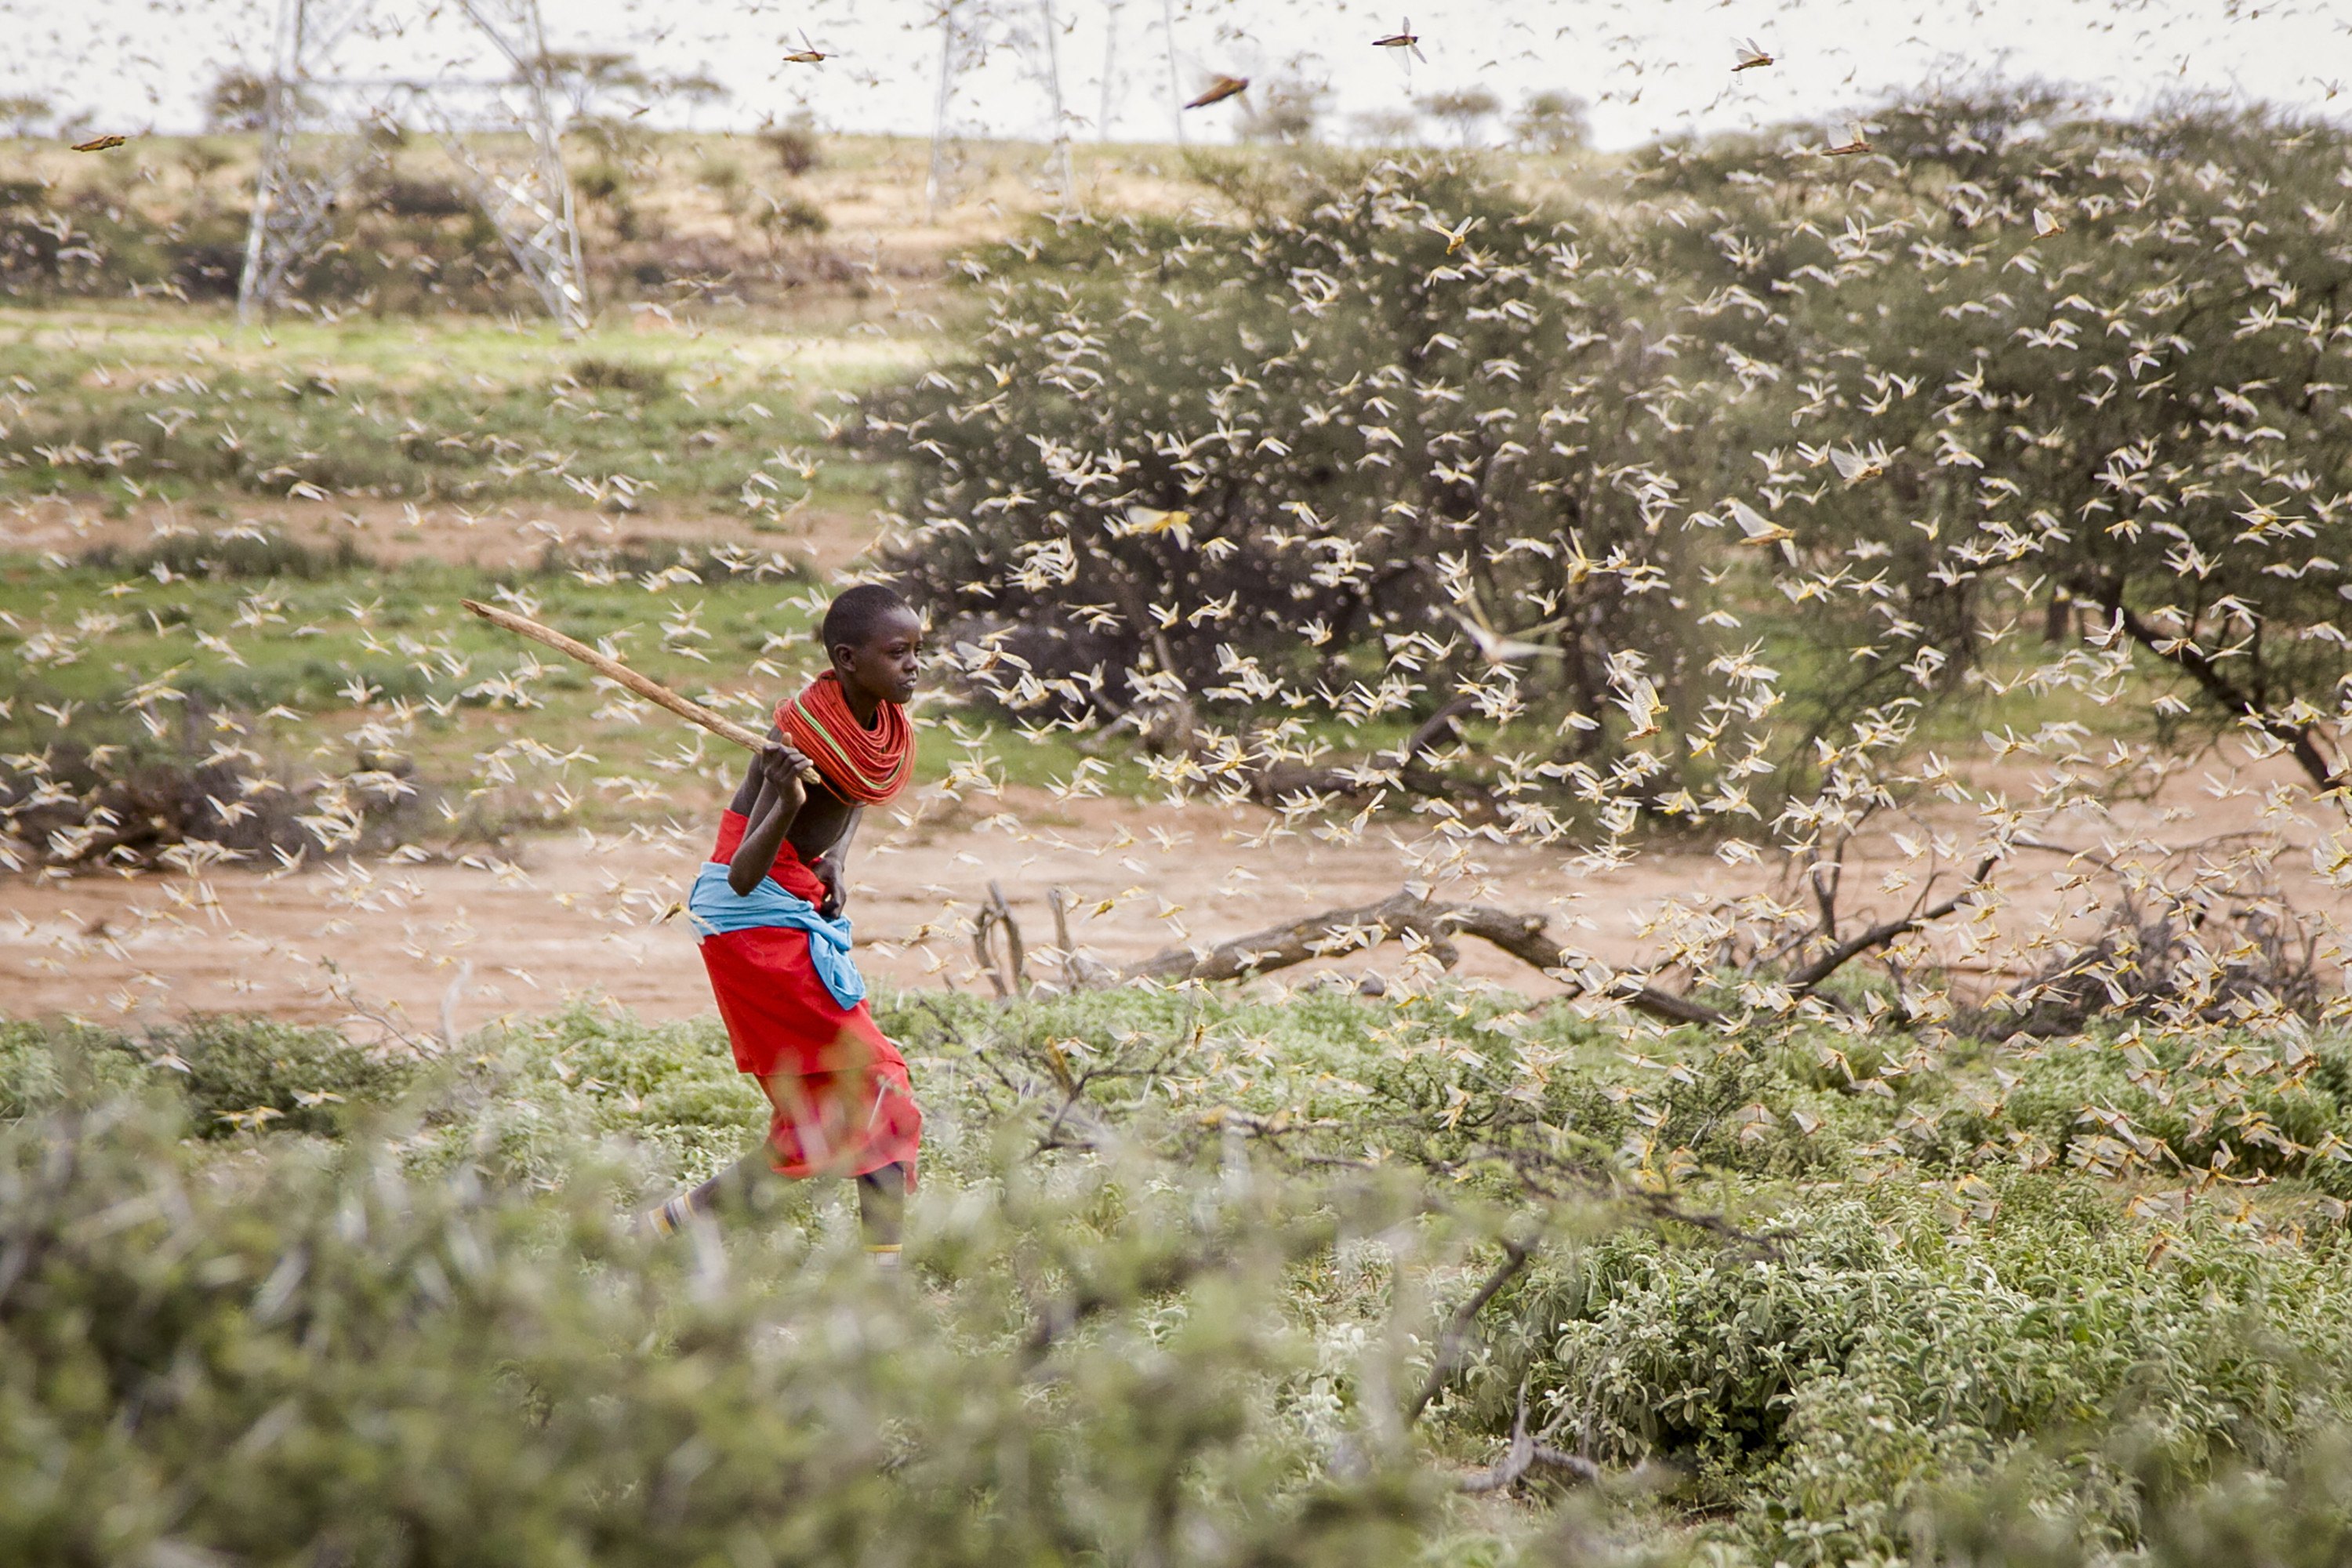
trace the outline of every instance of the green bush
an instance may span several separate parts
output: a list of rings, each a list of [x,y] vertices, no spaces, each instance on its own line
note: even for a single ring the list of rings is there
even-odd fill
[[[881,1290],[862,1265],[842,1184],[775,1184],[715,1231],[656,1246],[628,1232],[631,1213],[736,1159],[766,1120],[712,1020],[652,1026],[592,1004],[484,1031],[433,1061],[370,1056],[321,1031],[219,1017],[138,1037],[10,1026],[0,1042],[0,1552],[28,1560],[199,1550],[261,1559],[342,1551],[352,1561],[759,1560],[1546,1563],[2091,1563],[2116,1550],[2185,1564],[2221,1541],[2307,1563],[2346,1537],[2344,1437],[2352,1428],[2352,1300],[2342,1205],[2314,1190],[2346,1125],[2344,1047],[2326,1039],[2274,1074],[2126,1039],[1824,1060],[1833,1036],[1651,1040],[1500,997],[1443,989],[1403,1005],[1346,995],[1114,991],[1001,1007],[969,997],[886,994],[877,1016],[907,1048],[929,1119],[903,1289]],[[2147,1160],[2116,1172],[2116,1113],[2155,1126],[2236,1084],[2241,1095],[2203,1131],[2273,1159],[2273,1180],[2241,1188]],[[1444,1502],[1445,1484],[1501,1455],[1524,1390],[1529,1430],[1601,1463],[1610,1484],[1568,1500],[1539,1480],[1513,1501]],[[1410,1439],[1395,1415],[1510,1233],[1538,1247],[1468,1328]],[[2267,1125],[2302,1141],[2295,1155],[2251,1136]]]
[[[176,535],[131,552],[102,544],[81,559],[84,566],[131,577],[155,574],[158,567],[175,576],[238,580],[284,578],[315,582],[344,574],[375,569],[375,563],[349,539],[339,539],[330,546],[313,548],[275,532],[261,535],[216,533],[208,537]]]
[[[134,1097],[157,1083],[156,1075],[146,1071],[147,1058],[121,1037],[94,1029],[45,1026],[30,1021],[0,1021],[0,1122],[11,1122],[46,1112],[70,1100],[103,1100],[119,1097]]]
[[[391,1105],[417,1079],[413,1052],[366,1051],[331,1029],[297,1026],[252,1016],[201,1015],[136,1036],[81,1026],[52,1028],[24,1022],[0,1023],[0,1120],[18,1120],[73,1101],[84,1101],[138,1088],[168,1092],[183,1108],[195,1136],[217,1139],[260,1128],[317,1135],[340,1135],[363,1110]]]
[[[116,1107],[27,1122],[0,1137],[0,1552],[13,1561],[240,1560],[475,1563],[878,1561],[939,1564],[1087,1560],[1306,1564],[1412,1562],[1433,1493],[1394,1454],[1358,1445],[1360,1460],[1328,1474],[1307,1427],[1271,1396],[1311,1370],[1312,1355],[1278,1312],[1286,1264],[1330,1237],[1327,1190],[1251,1188],[1110,1166],[1048,1189],[1014,1170],[937,1208],[916,1279],[889,1290],[838,1241],[720,1249],[715,1237],[651,1250],[614,1229],[612,1190],[584,1171],[551,1200],[476,1179],[409,1180],[379,1152],[278,1142],[238,1164],[197,1167],[168,1122]]]
[[[2138,1527],[2143,1493],[2115,1460],[2127,1447],[2148,1469],[2188,1478],[2235,1464],[2275,1468],[2352,1415],[2352,1373],[2340,1234],[2302,1247],[2252,1247],[2225,1212],[2194,1211],[2167,1227],[2131,1223],[2077,1183],[2017,1173],[1989,1184],[1982,1220],[1948,1196],[1905,1184],[1760,1212],[1748,1222],[1775,1249],[1750,1260],[1627,1232],[1530,1279],[1512,1310],[1529,1337],[1471,1384],[1472,1408],[1489,1430],[1507,1430],[1521,1374],[1544,1394],[1529,1425],[1559,1421],[1595,1456],[1621,1463],[1655,1456],[1683,1467],[1701,1497],[1740,1509],[1744,1534],[1770,1560],[1830,1563],[1901,1546],[1911,1512],[1943,1485],[2041,1457],[2028,1475],[2044,1500],[2076,1506],[2086,1540],[2128,1538]]]
[[[903,461],[898,569],[945,620],[974,690],[1020,713],[1129,723],[1229,790],[1436,793],[1540,835],[1574,813],[1624,834],[1641,818],[1731,827],[1821,788],[1842,816],[1859,795],[1900,795],[1885,765],[1927,725],[1958,735],[2043,705],[2127,734],[2246,731],[2329,786],[2352,627],[2336,539],[2352,483],[2341,337],[2326,307],[2352,280],[2339,199],[2352,145],[2339,127],[2206,110],[2117,121],[2033,94],[1898,103],[1882,112],[1877,155],[1858,162],[1792,154],[1812,128],[1643,149],[1622,200],[1552,205],[1500,187],[1462,161],[1203,164],[1230,217],[1065,223],[968,261],[990,313],[965,356],[868,404],[860,440]],[[1475,744],[1368,768],[1307,768],[1285,729],[1396,739],[1444,710]]]
[[[1244,211],[1240,224],[1068,220],[1037,235],[1026,267],[1006,247],[972,265],[988,281],[990,318],[962,359],[895,395],[868,399],[864,439],[905,461],[902,506],[914,530],[892,562],[961,640],[988,634],[1019,662],[979,663],[976,681],[1014,709],[1115,715],[1182,700],[1234,716],[1321,704],[1353,725],[1397,713],[1422,720],[1465,686],[1487,686],[1486,710],[1589,716],[1549,750],[1563,759],[1604,756],[1633,724],[1610,703],[1630,658],[1668,685],[1699,678],[1697,607],[1662,588],[1696,574],[1685,531],[1658,526],[1681,510],[1674,471],[1693,442],[1693,401],[1655,322],[1664,284],[1618,263],[1604,220],[1528,205],[1465,160],[1303,163],[1264,185],[1253,163],[1205,170]],[[1506,679],[1447,617],[1475,613],[1545,650]]]
[[[2109,693],[2135,668],[2179,700],[2155,717],[2159,735],[2190,716],[2208,731],[2252,727],[2275,739],[2315,781],[2332,778],[2320,712],[2335,712],[2352,621],[2334,547],[2352,476],[2340,335],[2305,302],[2336,298],[2352,280],[2340,203],[2352,142],[2341,127],[2206,109],[2116,121],[2042,93],[1926,98],[1881,110],[1865,163],[1779,155],[1758,138],[1651,150],[1639,158],[1633,188],[1659,219],[1626,235],[1627,247],[1687,294],[1694,350],[1729,367],[1717,474],[1678,474],[1691,489],[1766,497],[1810,573],[1845,568],[1870,590],[1821,594],[1818,616],[1771,651],[1794,658],[1797,644],[1881,650],[1790,691],[1805,712],[1835,715],[1895,695],[1968,696],[1985,676],[2044,690],[2074,685]]]

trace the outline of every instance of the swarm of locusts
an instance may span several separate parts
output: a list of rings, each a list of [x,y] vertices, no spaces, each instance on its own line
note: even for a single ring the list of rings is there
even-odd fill
[[[2222,1098],[2196,1109],[2265,1169],[2351,1155],[2263,1124],[2227,1090],[2308,1070],[2308,1035],[2347,1011],[2327,897],[2352,879],[2340,727],[2352,709],[2352,426],[2347,143],[2334,130],[2214,113],[2130,124],[2018,103],[1919,101],[1844,130],[1653,145],[1605,203],[1510,189],[1472,162],[1418,157],[1306,165],[1277,195],[1234,174],[1210,212],[1162,226],[1076,216],[961,262],[989,313],[967,346],[850,416],[841,441],[895,458],[904,484],[873,565],[921,600],[970,721],[1141,766],[1156,796],[1225,814],[1236,873],[1268,842],[1393,843],[1406,892],[1529,913],[1553,946],[1528,950],[1559,1005],[1705,1032],[1737,1052],[1765,1033],[1800,1041],[1852,1081],[1928,1069],[1953,1037],[2213,1040]],[[552,667],[526,653],[467,658],[439,630],[380,628],[352,605],[373,648],[418,679],[397,695],[356,676],[331,700],[209,717],[194,788],[165,800],[118,768],[121,745],[73,753],[75,703],[19,696],[66,743],[10,755],[4,852],[13,871],[165,868],[193,883],[232,861],[392,885],[457,814],[401,816],[418,785],[389,763],[421,721],[493,703],[524,722],[479,755],[484,789],[580,754],[527,724]],[[309,634],[263,586],[210,622],[176,620],[177,662],[125,673],[118,705],[153,738],[184,731],[189,671],[219,676],[257,644]],[[130,474],[174,441],[228,447],[244,439],[194,364],[131,450],[78,448],[43,426],[29,386],[0,397],[18,459]],[[131,607],[8,626],[15,681],[107,657],[173,579],[165,566],[118,584]],[[1645,908],[1640,959],[1610,961],[1580,935],[1617,875],[1659,848],[1697,846],[1721,868]],[[658,611],[643,646],[695,651],[704,588],[796,569],[739,543],[698,564],[637,574]],[[1387,994],[1426,995],[1468,917],[1443,911],[1324,931],[1312,953],[1402,952]],[[2116,1112],[2086,1103],[2106,1166],[2183,1174],[2178,1154]],[[1486,864],[1500,850],[1544,858],[1570,890],[1528,898]],[[288,779],[274,759],[357,755],[362,765]],[[1090,760],[1055,787],[1082,799],[1108,767]],[[419,426],[403,439],[482,444],[484,432]],[[659,475],[595,478],[624,502]],[[933,788],[985,795],[984,765]],[[589,584],[631,579],[591,560],[572,574]],[[1220,76],[1196,103],[1241,93],[1245,79]],[[304,496],[299,462],[268,475]],[[618,691],[598,717],[641,716]],[[1744,44],[1738,71],[1776,64]]]
[[[2065,124],[2005,158],[1969,106],[1920,106],[1832,139],[1655,149],[1612,210],[1547,207],[1451,164],[1387,161],[1273,202],[1235,185],[1233,216],[1162,237],[1127,222],[1064,222],[1044,265],[1008,250],[971,265],[992,315],[967,360],[869,405],[863,437],[915,466],[888,563],[926,587],[964,679],[1035,735],[1129,736],[1171,798],[1219,800],[1266,835],[1389,836],[1423,884],[1463,876],[1498,844],[1542,847],[1594,878],[1694,834],[1729,868],[1777,871],[1765,890],[1665,898],[1647,920],[1653,956],[1631,975],[1579,947],[1574,895],[1549,912],[1571,929],[1550,972],[1574,1005],[1645,1012],[1751,1040],[1756,1025],[1795,1030],[1850,1076],[1847,1037],[1906,1040],[1887,1074],[1929,1068],[1949,1029],[2023,1043],[2084,1029],[2230,1043],[2251,1082],[2309,1070],[2308,1031],[2344,1014],[2329,900],[2352,862],[2342,807],[2352,331],[2329,301],[2352,276],[2341,134],[2252,121]],[[2119,1115],[2088,1104],[2099,1162],[2179,1175],[2179,1157]],[[2299,1145],[2228,1098],[2198,1110],[2287,1163],[2352,1154]],[[2201,136],[2211,158],[2167,155]]]

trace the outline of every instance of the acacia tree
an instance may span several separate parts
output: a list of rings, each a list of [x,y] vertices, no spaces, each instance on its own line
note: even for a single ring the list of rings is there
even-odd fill
[[[1557,153],[1581,149],[1590,134],[1588,106],[1580,96],[1560,90],[1540,90],[1530,95],[1512,120],[1513,137],[1521,145],[1536,152]]]
[[[657,90],[655,81],[636,64],[633,55],[618,52],[551,50],[530,61],[528,68],[561,94],[568,108],[567,120],[576,121],[599,117],[604,100],[618,92],[649,93]]]
[[[1960,910],[2039,829],[2103,788],[2075,714],[2153,700],[2158,725],[2196,717],[2291,754],[2316,785],[2341,782],[2352,626],[2352,431],[2345,430],[2352,294],[2340,132],[2210,115],[2131,126],[1975,103],[1886,113],[1875,152],[1829,155],[1816,132],[1651,149],[1605,211],[1530,210],[1455,162],[1223,172],[1239,221],[1077,226],[996,257],[990,323],[971,359],[868,405],[862,436],[905,459],[903,573],[940,616],[969,680],[1014,710],[1160,727],[1162,777],[1280,801],[1398,791],[1542,842],[1573,834],[1605,860],[1651,821],[1706,823],[1727,860],[1788,857],[1805,900],[1691,916],[1669,949],[1693,973],[1741,965],[1743,1002],[1781,1014],[1814,1005],[1838,967]],[[1937,706],[2053,691],[2072,711],[2023,741],[2063,761],[2025,802],[1972,789],[1915,742]],[[1843,847],[1870,820],[1931,795],[1978,809],[1971,835],[1927,831],[1864,920],[1836,900]],[[1318,747],[1370,726],[1347,766],[1304,772]],[[1904,1012],[1942,1006],[1895,974]]]
[[[909,532],[894,563],[963,641],[982,638],[1010,657],[974,671],[1014,708],[1120,717],[1171,702],[1248,726],[1266,713],[1325,708],[1351,726],[1509,721],[1535,708],[1557,733],[1522,764],[1580,768],[1627,755],[1621,742],[1658,735],[1657,708],[1710,683],[1689,631],[1697,606],[1667,586],[1693,574],[1669,468],[1695,429],[1652,278],[1617,265],[1571,222],[1530,222],[1514,198],[1456,163],[1336,166],[1255,187],[1244,164],[1228,172],[1235,200],[1265,203],[1245,227],[1062,224],[1034,268],[1002,251],[983,272],[992,313],[968,362],[868,403],[862,437],[905,458]],[[1690,762],[1638,748],[1626,789]]]
[[[1325,89],[1297,79],[1280,79],[1268,83],[1252,98],[1243,114],[1241,127],[1244,139],[1295,145],[1312,141],[1320,118]]]
[[[268,82],[255,74],[238,68],[222,72],[205,97],[205,118],[207,128],[216,132],[248,132],[259,131],[266,123],[269,89]]]
[[[51,100],[46,97],[36,95],[0,96],[0,125],[6,126],[6,132],[11,138],[25,139],[38,134],[40,128],[52,119],[54,111]]]
[[[1654,165],[1649,184],[1688,227],[1654,226],[1662,260],[1694,275],[1713,348],[1753,389],[1718,485],[1768,508],[1819,566],[1843,559],[1876,596],[1832,595],[1858,613],[1832,617],[1849,646],[1906,647],[1855,669],[1853,687],[1940,691],[2021,680],[2082,685],[2111,702],[2132,672],[2159,680],[2157,717],[2242,727],[2286,750],[2315,784],[2340,784],[2352,566],[2352,234],[2346,226],[2347,137],[2334,129],[2200,112],[2138,125],[2053,119],[2047,102],[1923,104],[1879,117],[1878,154],[1858,172],[1801,159],[1767,182],[1729,151]]]
[[[1461,146],[1466,150],[1476,143],[1481,127],[1501,111],[1502,102],[1493,92],[1480,86],[1449,90],[1415,100],[1416,105],[1423,114],[1454,126]]]

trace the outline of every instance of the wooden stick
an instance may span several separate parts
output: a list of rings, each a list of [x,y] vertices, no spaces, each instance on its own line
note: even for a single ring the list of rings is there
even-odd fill
[[[494,625],[542,644],[580,661],[640,696],[737,745],[757,753],[768,745],[767,738],[665,688],[618,661],[543,625],[519,615],[471,600],[460,600],[463,607]]]

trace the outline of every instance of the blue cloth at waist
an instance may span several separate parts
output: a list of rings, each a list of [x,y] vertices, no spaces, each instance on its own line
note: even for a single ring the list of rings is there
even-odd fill
[[[751,929],[788,929],[806,932],[810,960],[818,977],[837,1005],[848,1010],[866,999],[867,987],[850,955],[852,927],[846,917],[825,918],[807,900],[782,889],[772,879],[763,876],[750,894],[738,896],[729,883],[730,866],[716,861],[702,864],[686,902],[688,919],[705,937]]]

